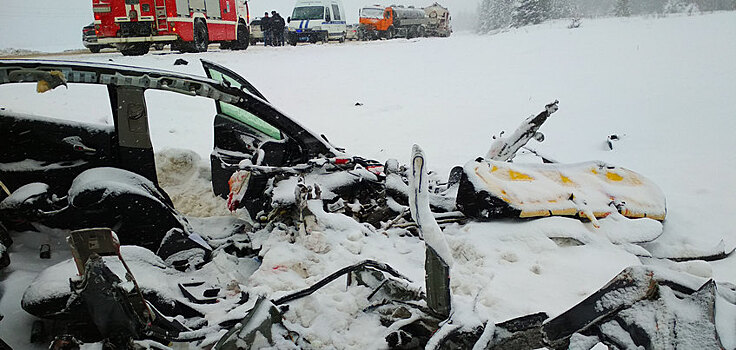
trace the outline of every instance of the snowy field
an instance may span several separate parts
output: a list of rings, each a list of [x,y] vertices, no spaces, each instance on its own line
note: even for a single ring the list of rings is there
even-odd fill
[[[736,12],[661,18],[585,19],[579,29],[567,29],[563,20],[487,36],[457,34],[451,37],[273,48],[252,47],[243,52],[218,51],[196,54],[157,52],[141,57],[124,57],[118,53],[61,56],[57,58],[162,68],[203,75],[200,58],[220,63],[247,78],[277,107],[348,152],[383,161],[391,157],[407,163],[414,142],[424,147],[430,168],[446,177],[452,167],[487,153],[493,135],[514,130],[525,117],[540,112],[545,104],[558,99],[561,108],[541,129],[548,139],[532,146],[541,153],[564,163],[600,160],[639,172],[659,185],[667,197],[668,215],[659,238],[643,246],[655,257],[697,256],[713,252],[721,243],[728,251],[736,246],[736,225],[731,215],[736,211],[736,111]],[[538,311],[557,315],[598,289],[626,266],[640,264],[633,247],[615,242],[609,233],[627,226],[605,218],[601,230],[572,219],[551,218],[532,221],[476,224],[449,227],[445,232],[456,262],[451,278],[458,313],[478,306],[480,318],[496,322]],[[416,239],[392,237],[363,239],[358,228],[343,224],[301,244],[284,244],[282,237],[270,237],[264,247],[271,253],[246,284],[275,297],[304,287],[343,266],[368,258],[387,262],[419,284],[423,279],[423,244]],[[286,316],[291,325],[325,347],[364,349],[383,346],[375,343],[377,320],[353,315],[362,306],[350,304],[365,295],[348,295],[337,285],[320,296],[295,302]],[[212,142],[211,125],[215,107],[207,100],[148,92],[154,149],[189,149],[207,161]],[[22,93],[0,87],[0,108],[101,123],[112,123],[105,91],[76,86],[37,96],[32,86]],[[0,311],[5,317],[0,337],[18,348],[26,348],[31,317],[18,308],[22,291],[40,269],[39,262],[21,260],[22,249],[36,250],[38,241],[17,239],[11,267],[2,273]],[[673,264],[671,268],[718,281],[736,283],[736,256],[721,261]],[[548,237],[558,230],[582,238],[586,246],[558,247]],[[306,278],[294,273],[274,277],[271,267],[301,265]],[[736,348],[736,336],[729,334],[721,339],[728,349]],[[604,142],[611,133],[621,137],[610,151]],[[190,62],[186,66],[173,66],[178,57]],[[196,214],[223,213],[223,209],[213,208]],[[289,261],[289,257],[307,257],[309,261]],[[194,191],[207,187],[199,181]]]

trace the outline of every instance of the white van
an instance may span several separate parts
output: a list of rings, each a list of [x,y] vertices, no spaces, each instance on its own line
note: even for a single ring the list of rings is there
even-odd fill
[[[295,45],[299,42],[309,42],[314,43],[318,41],[338,40],[344,43],[346,36],[347,28],[344,8],[341,0],[298,0],[295,6],[291,16],[287,18],[289,34],[288,35],[288,44]]]

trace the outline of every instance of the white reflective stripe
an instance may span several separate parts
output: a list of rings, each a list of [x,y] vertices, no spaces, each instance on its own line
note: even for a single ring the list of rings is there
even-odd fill
[[[115,17],[115,22],[130,22],[130,19],[127,17]]]
[[[102,24],[102,21],[100,20],[96,20],[95,19],[94,24]]]
[[[111,7],[109,6],[104,6],[102,7],[93,7],[93,13],[106,13],[111,12]]]
[[[234,21],[218,20],[213,20],[209,19],[208,18],[207,23],[220,24],[226,24],[235,25],[239,22]]]
[[[123,43],[146,42],[169,41],[173,41],[178,39],[178,35],[163,35],[159,36],[136,37],[114,38],[98,38],[98,44],[106,44]]]
[[[183,17],[167,17],[167,21],[172,22],[186,22],[193,23],[194,21],[194,19],[193,18]]]
[[[172,22],[185,22],[192,23],[194,22],[194,18],[182,17],[167,17],[167,21]],[[218,24],[225,24],[236,25],[239,23],[236,21],[217,20],[211,19],[205,19],[207,23]],[[201,18],[203,17],[199,17],[197,18]]]
[[[154,17],[152,16],[141,16],[140,18],[139,16],[139,21],[153,21],[154,19]]]

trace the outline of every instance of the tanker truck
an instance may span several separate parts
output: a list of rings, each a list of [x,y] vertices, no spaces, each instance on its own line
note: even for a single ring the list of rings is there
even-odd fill
[[[375,6],[364,7],[360,11],[360,25],[357,34],[360,40],[367,40],[381,38],[389,39],[399,37],[409,38],[425,36],[427,32],[427,27],[429,23],[429,19],[425,11],[414,7],[394,6],[383,8]]]
[[[451,35],[452,29],[450,25],[450,14],[448,9],[435,2],[433,5],[423,8],[429,20],[428,24],[426,27],[426,34],[429,36],[447,37]]]

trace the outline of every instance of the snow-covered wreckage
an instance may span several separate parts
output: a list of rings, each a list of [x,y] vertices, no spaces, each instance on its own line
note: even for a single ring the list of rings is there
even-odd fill
[[[735,334],[736,287],[669,268],[668,262],[654,259],[641,244],[657,239],[666,215],[665,196],[652,181],[630,170],[598,162],[565,165],[541,156],[536,164],[511,162],[520,151],[533,152],[525,143],[545,137],[537,130],[559,108],[556,101],[524,121],[513,134],[498,137],[487,154],[454,169],[446,181],[427,171],[425,153],[416,145],[406,166],[393,159],[383,163],[350,155],[279,111],[250,83],[230,69],[202,60],[207,78],[166,71],[107,64],[57,61],[0,60],[0,84],[36,83],[38,93],[82,83],[107,86],[115,125],[104,127],[0,110],[0,267],[11,265],[13,239],[32,231],[44,233],[63,232],[70,247],[69,258],[44,270],[24,291],[22,309],[42,320],[31,338],[58,348],[79,348],[81,343],[100,342],[107,348],[165,348],[176,342],[213,349],[352,347],[325,341],[325,333],[344,334],[346,328],[358,329],[375,348],[511,349],[560,348],[590,349],[600,342],[614,348],[724,347],[723,334]],[[448,241],[446,231],[471,231],[473,225],[500,220],[519,227],[544,217],[565,218],[565,224],[544,234],[560,248],[594,244],[601,239],[639,257],[643,264],[627,268],[577,305],[551,319],[544,311],[495,323],[477,307],[478,300],[454,297],[451,275],[457,280],[473,260],[466,255],[479,250]],[[212,189],[231,210],[248,214],[241,216],[198,218],[182,215],[158,182],[144,92],[150,89],[208,98],[215,102],[214,145],[210,160]],[[347,287],[331,289],[329,297],[312,303],[303,300],[316,297],[341,276],[347,276]],[[398,269],[381,260],[392,248],[409,257]],[[423,263],[422,273],[409,276],[401,271],[413,262]],[[583,234],[570,221],[592,226],[600,235]],[[729,254],[721,249],[709,255],[679,259],[719,259]],[[334,318],[331,323],[317,317],[320,313]]]

